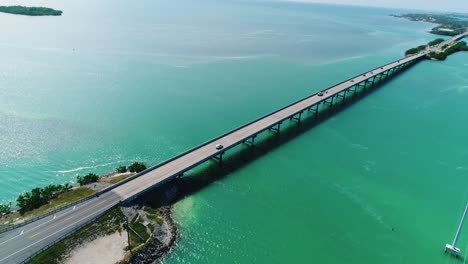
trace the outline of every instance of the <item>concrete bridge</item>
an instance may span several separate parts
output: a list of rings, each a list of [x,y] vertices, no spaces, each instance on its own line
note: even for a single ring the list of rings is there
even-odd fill
[[[59,241],[71,233],[123,202],[131,200],[154,188],[183,175],[187,171],[209,160],[222,161],[223,153],[240,144],[254,144],[256,136],[267,131],[280,134],[282,124],[287,121],[292,122],[300,122],[305,112],[312,112],[316,117],[322,109],[330,107],[347,99],[364,90],[372,88],[375,84],[400,72],[422,59],[431,49],[390,63],[363,73],[277,110],[198,146],[146,170],[86,200],[43,218],[31,222],[21,226],[14,226],[11,230],[1,231],[0,238],[0,263],[22,263]],[[467,33],[457,36],[447,41],[458,40],[464,37]],[[219,144],[224,147],[219,149]]]

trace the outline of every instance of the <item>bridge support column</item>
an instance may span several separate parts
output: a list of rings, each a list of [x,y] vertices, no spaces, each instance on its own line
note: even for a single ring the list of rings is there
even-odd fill
[[[329,105],[331,107],[333,106],[334,98],[334,96],[331,97],[326,99],[323,103],[325,105]],[[330,99],[330,101],[327,100]]]
[[[381,81],[383,77],[383,73],[380,74],[379,74],[376,76],[375,77],[376,80],[378,78],[377,82],[380,82]]]
[[[314,105],[312,105],[312,106],[308,108],[308,112],[318,112],[318,108],[319,104],[318,103]]]
[[[223,161],[223,158],[224,152],[225,151],[221,152],[218,154],[212,157],[213,160],[217,162],[221,165]]]
[[[255,139],[257,135],[254,135],[248,139],[244,140],[243,143],[250,146],[254,146],[255,140]]]
[[[382,73],[382,74],[385,79],[387,79],[387,78],[389,74],[389,70],[386,71]]]
[[[367,84],[367,80],[368,82],[367,78],[366,80],[361,82],[357,84],[356,88],[356,92],[358,88],[365,89]]]
[[[343,91],[342,93],[338,93],[336,96],[338,99],[338,97],[344,99],[346,95],[347,91],[347,90]]]
[[[358,85],[354,85],[356,86],[353,86],[348,89],[349,93],[352,93],[353,98],[354,97],[356,93],[357,88],[358,90]]]
[[[319,103],[316,104],[308,108],[308,111],[311,112],[311,111],[314,112],[314,117],[316,118],[318,117],[319,107]]]
[[[269,130],[273,132],[274,133],[279,134],[280,130],[281,123],[282,122],[278,123],[275,125],[269,128]]]
[[[293,120],[299,122],[297,123],[301,122],[302,111],[290,117],[290,120]]]

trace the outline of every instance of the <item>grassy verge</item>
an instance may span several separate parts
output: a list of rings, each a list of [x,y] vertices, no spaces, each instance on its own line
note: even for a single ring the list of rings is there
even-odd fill
[[[28,263],[33,264],[40,264],[44,263],[51,264],[58,264],[63,262],[71,251],[72,249],[81,244],[101,236],[109,235],[117,231],[121,232],[123,223],[125,218],[119,208],[116,208],[105,215],[100,217],[91,223],[82,228],[35,257]]]
[[[2,224],[7,222],[10,224],[14,223],[16,219],[21,220],[25,220],[39,216],[49,212],[53,210],[67,205],[94,194],[96,192],[86,187],[81,187],[61,194],[58,197],[47,204],[40,207],[34,210],[27,212],[22,216],[19,212],[15,212],[10,214],[4,218],[0,220]]]
[[[122,181],[131,176],[132,176],[131,174],[129,175],[123,175],[115,177],[113,177],[108,181],[112,184],[115,184]]]

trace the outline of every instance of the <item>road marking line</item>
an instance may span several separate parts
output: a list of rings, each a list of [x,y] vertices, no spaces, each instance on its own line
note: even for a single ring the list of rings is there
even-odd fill
[[[0,258],[0,262],[1,262],[17,254],[22,251],[23,251],[40,242],[50,237],[55,235],[60,232],[70,227],[77,223],[73,223],[65,227],[50,235],[39,240],[35,242],[30,244],[22,249],[15,252],[1,259]],[[78,222],[85,219],[90,217],[90,215],[87,216],[78,220]],[[104,210],[100,210],[100,211],[104,211],[111,208],[112,207],[116,205],[112,205],[111,207],[104,208]]]
[[[54,215],[53,219],[56,219],[56,215]]]
[[[56,219],[51,219],[49,220],[44,222],[26,231],[25,233],[27,233],[39,228],[44,225]],[[66,209],[62,211],[64,213],[60,215],[58,215],[58,218],[65,216],[71,213],[74,213],[71,211],[67,211],[67,209]],[[84,206],[84,204],[82,204],[78,207]],[[1,243],[0,244],[0,245],[6,242],[6,241]],[[12,239],[14,238],[12,238],[8,240],[8,241]]]
[[[21,235],[23,235],[24,231],[23,229],[20,234]]]
[[[86,212],[87,212],[104,203],[109,199],[104,199],[106,200],[101,201],[93,206],[83,211],[79,214],[73,215],[71,216],[50,226],[45,229],[30,236],[31,239],[58,225],[68,221],[78,216],[82,215]]]

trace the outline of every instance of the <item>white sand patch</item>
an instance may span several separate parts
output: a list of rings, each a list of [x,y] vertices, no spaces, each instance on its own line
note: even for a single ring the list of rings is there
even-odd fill
[[[84,245],[78,247],[71,252],[71,257],[65,262],[68,264],[97,264],[95,263],[104,264],[113,264],[123,259],[125,253],[124,249],[127,245],[127,235],[126,231],[122,231],[120,235],[118,232],[111,235],[103,237],[98,238]]]

